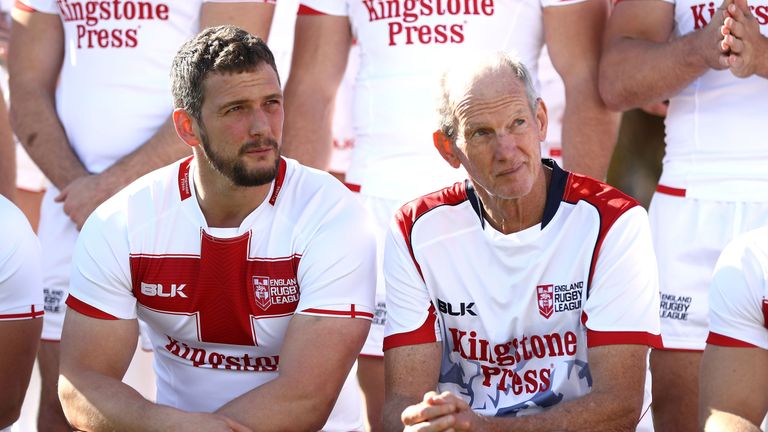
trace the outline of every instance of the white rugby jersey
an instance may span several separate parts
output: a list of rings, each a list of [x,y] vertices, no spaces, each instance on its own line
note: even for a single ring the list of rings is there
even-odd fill
[[[356,81],[353,108],[353,125],[356,139],[347,181],[361,185],[361,193],[393,199],[410,199],[436,190],[459,179],[460,172],[449,167],[433,147],[432,134],[437,128],[436,105],[440,75],[450,62],[460,61],[462,54],[503,51],[516,54],[536,77],[538,59],[543,43],[543,7],[575,4],[583,0],[470,0],[466,1],[430,0],[413,1],[395,0],[301,0],[299,13],[347,16],[360,48],[360,66]]]
[[[11,201],[0,195],[0,239],[0,321],[19,320],[39,318],[44,315],[41,270],[41,252],[39,243],[26,217]]]
[[[744,234],[733,241],[725,248],[719,259],[714,272],[710,293],[710,331],[707,344],[736,347],[757,347],[768,350],[768,228],[762,228]]]
[[[743,79],[737,78],[728,70],[717,71],[709,70],[671,98],[665,123],[666,139],[666,151],[660,184],[686,190],[687,197],[731,201],[768,201],[768,143],[763,127],[768,114],[768,80],[755,76]],[[674,4],[675,38],[707,26],[720,3],[713,0],[663,0]],[[757,0],[749,2],[763,35],[768,37],[768,0]],[[739,125],[733,128],[722,128],[724,119],[731,119]]]
[[[390,231],[384,259],[388,314],[384,349],[442,340],[443,354],[438,389],[452,391],[464,399],[479,414],[494,416],[532,415],[560,402],[574,399],[589,393],[592,384],[587,353],[589,347],[616,344],[661,345],[657,272],[646,213],[634,200],[605,184],[586,177],[565,172],[549,160],[553,170],[542,223],[514,234],[502,235],[483,220],[481,203],[468,180],[406,204],[398,213]]]
[[[70,143],[79,158],[90,172],[100,172],[143,144],[167,121],[173,109],[170,87],[170,72],[172,60],[180,46],[198,32],[200,11],[203,3],[218,0],[125,0],[103,1],[73,0],[18,0],[17,7],[60,16],[64,30],[65,53],[56,94],[56,109]],[[269,0],[241,0],[263,3]]]
[[[83,314],[102,319],[140,319],[148,325],[156,360],[157,402],[192,411],[213,411],[237,396],[278,377],[280,353],[287,327],[293,314],[372,319],[375,283],[375,247],[363,208],[344,186],[327,174],[301,166],[293,160],[283,159],[269,195],[237,228],[209,228],[199,207],[190,168],[195,169],[192,157],[146,175],[98,208],[83,227],[75,250],[68,306]],[[361,430],[359,395],[353,381],[344,388],[325,430]]]

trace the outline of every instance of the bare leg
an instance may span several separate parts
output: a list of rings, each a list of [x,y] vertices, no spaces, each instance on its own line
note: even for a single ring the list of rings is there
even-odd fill
[[[38,432],[68,432],[72,430],[67,421],[62,410],[58,396],[59,342],[53,342],[41,341],[40,348],[38,354],[38,362],[41,378],[41,388],[40,403],[38,415]]]

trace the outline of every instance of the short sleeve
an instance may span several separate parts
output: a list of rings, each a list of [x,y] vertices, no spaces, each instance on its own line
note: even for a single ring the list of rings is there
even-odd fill
[[[339,184],[339,192],[345,195],[333,208],[323,214],[321,220],[312,225],[318,228],[309,234],[298,267],[297,276],[301,292],[298,308],[299,313],[310,315],[373,319],[376,278],[376,258],[375,237],[365,209]]]
[[[51,14],[58,14],[59,12],[56,0],[16,0],[15,7],[16,8],[27,11],[34,11]]]
[[[104,206],[109,206],[110,201],[106,201],[86,222],[78,238],[72,258],[72,271],[70,281],[70,293],[66,304],[78,312],[94,318],[107,319],[136,319],[136,300],[132,292],[130,272],[128,236],[125,221],[125,212],[115,211],[102,211]]]
[[[0,286],[0,321],[30,319],[43,317],[43,296],[41,272],[41,252],[38,240],[23,213],[7,200],[0,195],[0,215],[2,219],[0,226]]]
[[[541,0],[541,8],[560,6],[566,6],[581,3],[588,1],[601,1],[599,0]]]
[[[406,236],[401,229],[401,225],[395,221],[388,232],[384,249],[383,269],[386,287],[387,320],[385,326],[384,350],[404,346],[441,341],[435,310],[425,283],[421,276],[407,244]]]
[[[706,343],[713,345],[736,347],[759,347],[768,350],[768,330],[764,314],[766,286],[766,271],[768,262],[762,244],[752,241],[752,239],[768,239],[768,231],[762,229],[761,234],[750,233],[735,240],[724,249],[716,265],[710,289],[710,332]]]
[[[657,265],[653,249],[647,214],[642,207],[636,206],[627,211],[618,218],[606,233],[598,254],[591,285],[585,305],[582,320],[587,328],[587,341],[589,347],[618,344],[638,344],[661,348],[659,309],[660,303]]]
[[[347,4],[348,0],[301,0],[300,3],[298,13],[300,15],[323,15],[346,16],[348,15],[348,8]]]

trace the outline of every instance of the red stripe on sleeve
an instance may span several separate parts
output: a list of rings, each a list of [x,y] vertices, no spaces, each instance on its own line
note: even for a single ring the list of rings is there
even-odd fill
[[[728,347],[749,348],[758,348],[755,345],[736,339],[720,334],[713,332],[709,332],[708,339],[707,337],[706,343],[712,345]]]
[[[662,348],[663,345],[661,336],[645,332],[602,332],[587,330],[587,344],[588,348],[609,345],[620,345],[624,344],[635,345],[646,345],[653,348]]]
[[[383,350],[385,351],[389,349],[404,346],[436,342],[435,328],[436,316],[434,307],[431,303],[424,323],[418,328],[409,332],[396,334],[385,337],[383,343]]]
[[[35,9],[25,4],[18,0],[15,1],[14,7],[19,10],[26,12],[37,12]]]
[[[67,305],[76,311],[82,314],[93,318],[109,320],[117,320],[118,318],[100,310],[76,298],[70,294],[67,299],[66,302]]]
[[[314,9],[302,4],[300,4],[297,14],[298,15],[328,15],[320,11]]]
[[[44,315],[44,310],[35,310],[35,306],[31,304],[30,312],[13,314],[0,314],[0,320],[10,320],[31,319],[38,318]]]

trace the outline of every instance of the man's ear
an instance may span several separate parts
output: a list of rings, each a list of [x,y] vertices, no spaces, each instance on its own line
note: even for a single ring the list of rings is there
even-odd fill
[[[173,111],[172,118],[177,135],[189,146],[194,147],[198,146],[201,142],[195,129],[195,123],[191,115],[184,109],[178,108]]]
[[[454,150],[454,146],[450,140],[442,131],[438,130],[433,133],[433,142],[435,147],[443,158],[447,162],[454,168],[459,168],[461,165],[460,161],[456,155]]]
[[[539,140],[542,142],[546,140],[548,123],[548,117],[547,108],[545,104],[541,98],[538,98],[536,105],[536,113],[535,113],[538,125]]]

